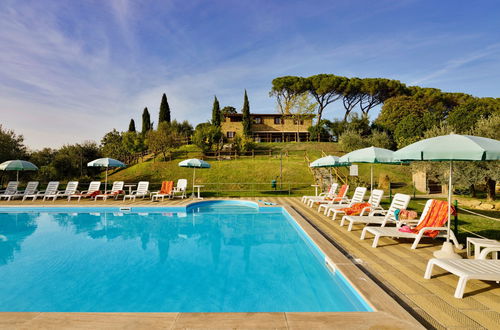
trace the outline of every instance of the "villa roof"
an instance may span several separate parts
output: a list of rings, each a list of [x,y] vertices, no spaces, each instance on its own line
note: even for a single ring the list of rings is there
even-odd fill
[[[256,117],[254,116],[265,117],[263,116],[273,117],[292,116],[292,114],[288,114],[272,113],[262,113],[258,114],[256,113],[252,113],[250,115]],[[237,114],[224,114],[225,117],[242,117],[243,114],[239,113],[235,113]],[[300,116],[307,117],[313,117],[316,115],[310,114],[304,114]]]

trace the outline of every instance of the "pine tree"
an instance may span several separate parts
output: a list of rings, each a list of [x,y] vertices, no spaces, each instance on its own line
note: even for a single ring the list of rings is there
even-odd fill
[[[164,122],[164,121],[169,123],[171,122],[171,118],[169,105],[167,99],[165,92],[162,97],[161,103],[160,106],[159,119],[158,123]]]
[[[244,136],[249,137],[251,137],[252,133],[251,132],[251,127],[250,108],[246,89],[245,91],[244,98],[244,102],[242,112],[242,120],[243,130]]]
[[[219,127],[220,127],[221,123],[221,116],[220,105],[218,100],[216,96],[215,96],[213,105],[212,114],[212,125]]]
[[[142,134],[144,134],[148,131],[152,129],[152,124],[150,120],[150,115],[147,107],[145,107],[142,116]]]
[[[136,132],[135,122],[134,119],[131,119],[129,125],[128,131],[131,132]]]

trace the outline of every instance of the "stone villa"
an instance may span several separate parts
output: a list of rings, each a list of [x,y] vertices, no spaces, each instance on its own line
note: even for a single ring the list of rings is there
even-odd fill
[[[309,137],[308,127],[312,126],[312,121],[315,115],[303,115],[299,118],[290,115],[274,114],[251,114],[252,124],[252,137],[255,142],[294,142],[307,141]],[[221,124],[221,129],[225,137],[230,141],[237,135],[243,136],[242,113],[236,114],[227,114]]]

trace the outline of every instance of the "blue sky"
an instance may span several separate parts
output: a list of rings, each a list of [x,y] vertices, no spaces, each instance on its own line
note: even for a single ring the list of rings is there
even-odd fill
[[[125,0],[89,1],[28,1],[2,0],[0,4],[0,124],[25,136],[25,141],[30,148],[52,147],[89,140],[98,140],[113,127],[124,131],[133,117],[139,127],[142,110],[147,105],[156,123],[162,92],[167,94],[173,118],[198,123],[209,119],[214,94],[218,97],[222,106],[231,105],[241,109],[244,88],[248,91],[252,112],[275,112],[275,102],[268,95],[273,77],[285,75],[311,75],[319,73],[330,73],[348,76],[393,78],[407,83],[482,96],[500,97],[500,1],[413,1],[409,0],[325,1],[219,1],[215,0],[129,1]],[[331,104],[323,116],[329,119],[342,116],[342,104]]]

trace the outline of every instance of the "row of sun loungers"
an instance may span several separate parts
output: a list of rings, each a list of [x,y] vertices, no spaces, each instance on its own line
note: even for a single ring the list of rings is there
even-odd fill
[[[39,182],[35,181],[28,182],[25,190],[18,190],[18,182],[12,181],[8,183],[6,189],[0,192],[0,200],[4,199],[8,201],[21,198],[23,202],[28,199],[35,200],[42,197],[43,201],[50,200],[54,201],[59,198],[65,198],[69,201],[76,198],[79,202],[83,198],[92,198],[96,201],[100,199],[105,200],[109,198],[117,199],[122,195],[124,201],[128,199],[134,201],[138,198],[144,198],[151,196],[152,200],[156,200],[175,197],[186,198],[187,183],[187,179],[179,179],[175,187],[173,181],[164,181],[160,190],[155,192],[149,192],[149,181],[140,181],[137,185],[137,189],[127,194],[124,189],[124,181],[117,181],[113,182],[112,188],[103,192],[100,191],[101,185],[101,181],[92,181],[89,185],[88,189],[83,191],[78,191],[79,181],[72,181],[68,182],[64,190],[58,190],[60,185],[58,181],[50,181],[44,191],[38,191]]]
[[[447,211],[448,203],[444,201],[429,199],[426,203],[419,219],[409,220],[398,219],[396,213],[402,210],[406,210],[410,201],[410,195],[396,193],[387,211],[379,206],[384,192],[380,190],[373,190],[367,202],[363,202],[367,188],[361,187],[356,188],[351,199],[347,197],[348,185],[343,185],[337,194],[338,184],[332,184],[328,191],[317,196],[303,196],[302,201],[310,207],[318,204],[318,211],[335,220],[338,214],[342,214],[340,226],[348,223],[348,231],[352,230],[354,225],[364,225],[360,239],[365,239],[368,233],[374,236],[372,247],[377,248],[380,237],[405,238],[415,239],[410,249],[416,249],[423,237],[446,238],[448,234],[457,249],[462,248],[452,230],[448,233],[447,223],[448,217]],[[437,266],[460,277],[454,296],[462,299],[467,280],[474,279],[500,282],[500,260],[486,258],[488,254],[500,252],[500,241],[498,247],[490,247],[483,250],[477,259],[440,259],[434,258],[429,260],[424,277],[430,280],[432,273],[433,267]]]

